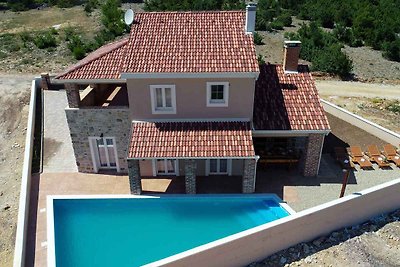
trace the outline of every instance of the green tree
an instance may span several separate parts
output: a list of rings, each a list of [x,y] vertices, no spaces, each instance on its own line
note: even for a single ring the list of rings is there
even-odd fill
[[[341,47],[338,45],[330,45],[317,52],[312,62],[312,69],[334,74],[338,75],[342,78],[345,78],[349,76],[353,68],[352,61],[341,51]]]
[[[112,36],[116,37],[122,35],[126,30],[126,26],[123,21],[123,12],[120,8],[121,4],[119,0],[107,0],[101,9],[102,13],[101,21],[104,26],[106,31]]]

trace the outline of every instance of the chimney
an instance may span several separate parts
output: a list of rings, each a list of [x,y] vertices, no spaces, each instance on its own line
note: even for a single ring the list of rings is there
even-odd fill
[[[256,13],[256,9],[257,5],[253,3],[249,3],[246,7],[246,15],[245,30],[246,34],[248,34],[253,33],[255,29]]]
[[[297,73],[298,71],[298,63],[300,51],[301,43],[300,41],[285,41],[284,44],[284,60],[283,65],[285,73]]]

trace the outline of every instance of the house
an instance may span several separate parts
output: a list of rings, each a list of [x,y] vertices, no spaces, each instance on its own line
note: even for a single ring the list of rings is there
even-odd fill
[[[285,61],[283,65],[265,65],[260,67],[257,60],[253,38],[256,7],[248,4],[246,11],[166,12],[137,13],[128,38],[103,46],[54,79],[65,86],[69,106],[65,110],[73,145],[78,170],[82,172],[97,172],[109,169],[129,175],[132,193],[141,194],[141,176],[185,176],[186,193],[196,193],[196,177],[212,175],[239,175],[243,177],[243,193],[254,193],[257,164],[269,164],[296,161],[306,176],[315,176],[318,172],[324,136],[329,133],[329,125],[320,102],[313,79],[306,66],[298,66],[300,43],[292,40],[285,43]]]

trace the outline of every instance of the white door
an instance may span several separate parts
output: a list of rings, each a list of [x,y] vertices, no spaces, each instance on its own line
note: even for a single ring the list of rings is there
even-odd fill
[[[117,154],[115,142],[115,138],[111,137],[89,137],[90,146],[92,154],[94,167],[96,172],[100,169],[117,169],[119,172],[119,168],[117,160]]]

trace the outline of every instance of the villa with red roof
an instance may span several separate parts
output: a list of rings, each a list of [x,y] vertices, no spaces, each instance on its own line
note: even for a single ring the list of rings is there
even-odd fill
[[[258,64],[253,38],[256,7],[248,4],[246,11],[162,12],[145,12],[136,14],[128,38],[103,46],[55,78],[60,83],[64,84],[69,106],[65,109],[78,170],[82,172],[98,172],[111,171],[128,174],[132,193],[141,194],[141,178],[152,176],[184,176],[186,193],[196,193],[196,178],[203,176],[242,176],[242,193],[255,193],[257,168],[266,165],[282,163],[295,164],[305,176],[314,176],[318,174],[324,138],[330,131],[329,124],[321,105],[314,81],[306,65],[298,65],[300,41],[286,41],[284,47],[284,61],[282,65]]]

